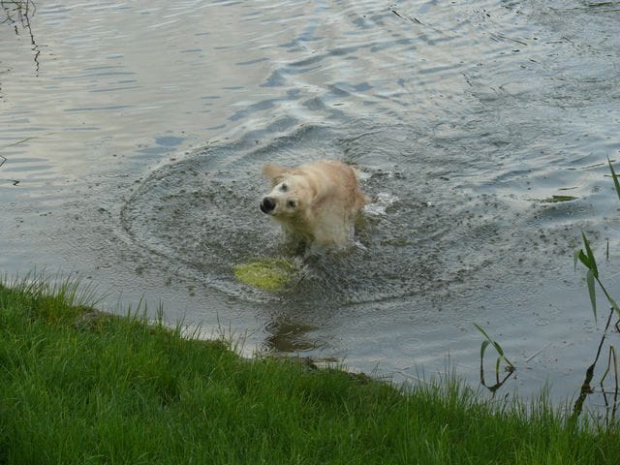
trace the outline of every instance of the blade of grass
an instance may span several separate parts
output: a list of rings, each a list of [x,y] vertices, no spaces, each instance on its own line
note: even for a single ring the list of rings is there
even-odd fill
[[[611,171],[615,189],[619,199],[620,199],[620,183],[618,179],[618,177],[609,158],[608,159],[608,163]]]
[[[597,307],[596,298],[595,279],[594,275],[591,269],[589,269],[586,277],[589,295],[595,320],[597,322]]]
[[[582,262],[591,270],[595,278],[599,277],[598,269],[595,258],[586,235],[582,231],[582,236],[586,252],[584,255],[583,251],[580,251],[580,255],[579,257]]]
[[[475,323],[473,323],[476,328],[484,335],[487,340],[483,342],[483,347],[481,347],[481,357],[483,357],[486,349],[489,344],[493,345],[498,353],[500,360],[504,360],[509,366],[512,369],[514,369],[514,364],[506,357],[503,349],[499,343],[491,338],[487,332],[479,325]]]
[[[7,148],[13,147],[15,146],[31,140],[35,138],[33,137],[28,137],[13,143],[5,145],[0,147],[0,150],[3,150]]]
[[[484,359],[484,355],[487,348],[490,343],[488,340],[486,340],[482,342],[481,347],[481,359]]]
[[[491,339],[487,332],[479,325],[477,323],[473,323],[473,324],[485,337],[489,342]]]

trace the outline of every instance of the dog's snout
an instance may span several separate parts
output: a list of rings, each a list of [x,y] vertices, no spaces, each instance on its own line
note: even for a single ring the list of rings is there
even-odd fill
[[[270,214],[275,209],[276,203],[274,199],[269,197],[265,197],[262,201],[260,205],[261,210],[263,213]]]

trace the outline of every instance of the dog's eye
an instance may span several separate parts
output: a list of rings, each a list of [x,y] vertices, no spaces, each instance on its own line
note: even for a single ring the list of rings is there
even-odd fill
[[[290,208],[294,208],[292,209],[296,208],[296,202],[292,200],[290,200],[287,202],[287,206]]]
[[[287,192],[288,190],[288,185],[284,183],[283,183],[280,188],[281,191],[283,192]]]

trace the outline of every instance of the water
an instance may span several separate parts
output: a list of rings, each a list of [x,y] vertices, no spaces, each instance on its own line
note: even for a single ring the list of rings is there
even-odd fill
[[[171,324],[181,320],[208,335],[222,333],[244,338],[246,350],[274,350],[345,362],[350,367],[401,381],[452,368],[476,385],[482,336],[472,324],[481,324],[503,347],[518,369],[502,389],[504,393],[537,394],[549,382],[554,400],[577,395],[604,326],[594,322],[582,270],[573,270],[573,253],[584,230],[595,246],[603,277],[617,296],[618,205],[605,161],[619,157],[620,4],[577,1],[372,2],[360,1],[154,2],[106,2],[3,5],[0,37],[0,152],[7,160],[0,169],[1,229],[0,269],[11,276],[37,269],[53,276],[58,272],[96,283],[104,297],[100,305],[113,312],[144,297],[154,308],[160,301]],[[287,292],[271,293],[242,285],[234,279],[234,266],[282,253],[277,230],[258,209],[258,200],[267,188],[259,173],[267,161],[290,165],[322,158],[336,158],[355,164],[362,172],[363,188],[373,200],[358,224],[357,246],[334,256],[295,258],[298,278]],[[591,396],[591,407],[603,403],[599,394]]]

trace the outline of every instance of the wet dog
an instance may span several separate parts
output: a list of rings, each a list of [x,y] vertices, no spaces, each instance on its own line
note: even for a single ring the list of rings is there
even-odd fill
[[[321,246],[344,246],[351,240],[353,233],[353,222],[358,211],[368,203],[368,199],[358,186],[358,175],[353,167],[337,161],[323,160],[291,168],[270,164],[264,167],[263,174],[271,183],[271,191],[261,200],[260,207],[263,213],[269,215],[279,223],[290,241],[310,245],[315,244]]]

